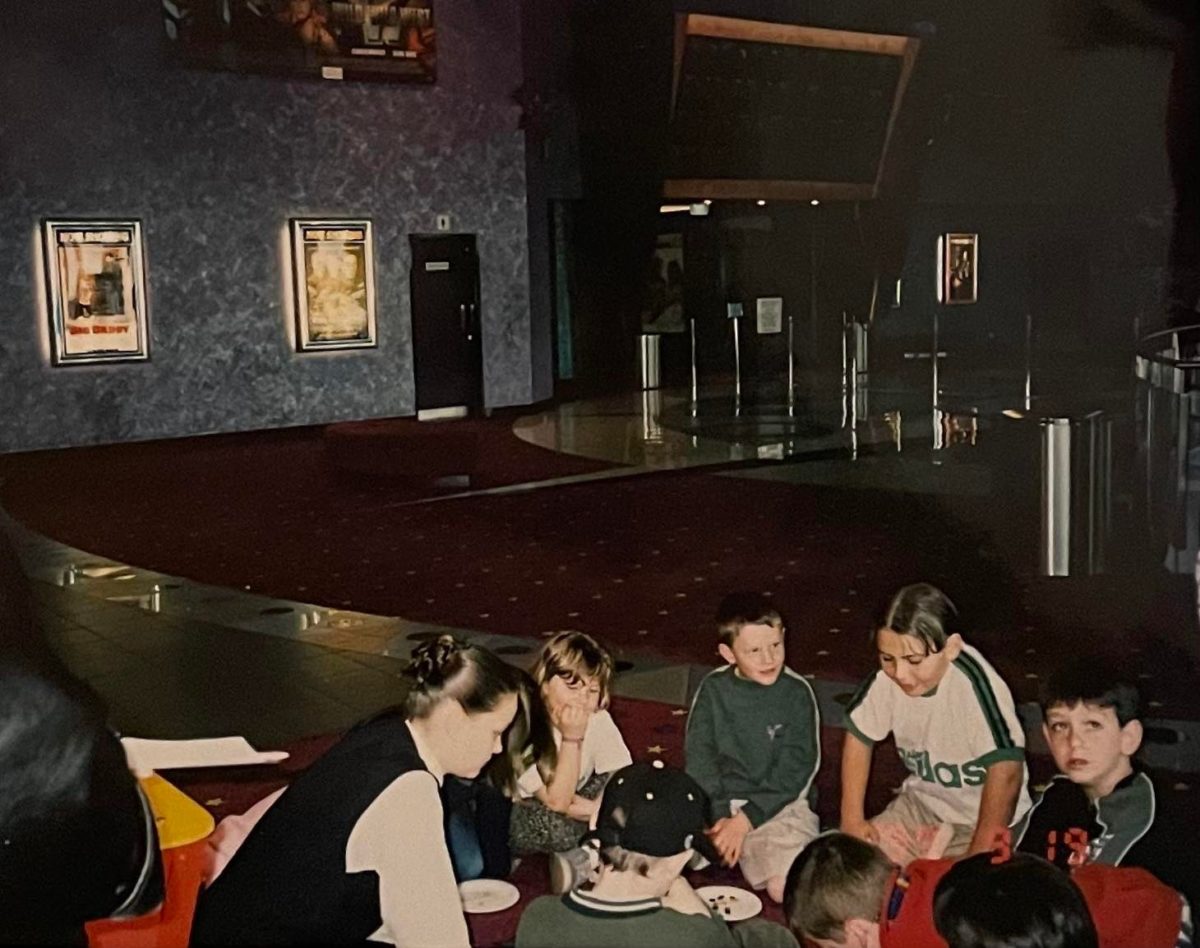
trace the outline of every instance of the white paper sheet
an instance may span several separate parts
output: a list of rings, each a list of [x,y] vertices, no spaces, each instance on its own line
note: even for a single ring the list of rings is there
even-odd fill
[[[138,776],[145,776],[156,770],[179,768],[228,766],[276,763],[290,756],[285,751],[256,751],[243,736],[224,737],[186,740],[164,740],[123,737],[122,741],[130,769]]]

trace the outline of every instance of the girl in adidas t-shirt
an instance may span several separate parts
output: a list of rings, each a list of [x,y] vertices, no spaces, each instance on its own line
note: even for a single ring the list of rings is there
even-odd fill
[[[847,709],[847,732],[843,746],[841,830],[877,844],[901,866],[917,858],[935,858],[987,851],[997,829],[1009,826],[1030,807],[1024,753],[1024,736],[1009,689],[987,661],[948,626],[958,617],[955,607],[941,591],[926,583],[903,587],[892,600],[874,635],[880,667],[858,690]],[[893,733],[899,755],[910,773],[890,806],[869,821],[865,818],[864,803],[874,744]]]

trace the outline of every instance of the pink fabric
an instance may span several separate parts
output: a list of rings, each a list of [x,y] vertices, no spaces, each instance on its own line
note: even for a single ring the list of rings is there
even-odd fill
[[[205,883],[206,886],[211,885],[219,876],[257,823],[287,788],[283,787],[257,802],[242,814],[229,816],[221,820],[207,841],[211,854],[211,872]]]

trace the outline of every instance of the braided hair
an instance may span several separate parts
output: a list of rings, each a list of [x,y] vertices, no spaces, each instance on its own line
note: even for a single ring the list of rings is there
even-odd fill
[[[436,705],[446,699],[456,700],[466,712],[476,714],[493,710],[504,696],[519,692],[521,688],[521,672],[486,650],[466,643],[448,634],[443,634],[416,647],[404,673],[410,685],[404,704],[405,715],[412,720],[426,718]]]

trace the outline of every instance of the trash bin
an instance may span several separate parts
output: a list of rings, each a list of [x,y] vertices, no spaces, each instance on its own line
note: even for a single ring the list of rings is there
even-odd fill
[[[660,336],[656,333],[642,333],[639,344],[641,384],[643,389],[657,389],[660,385]]]
[[[1112,418],[1101,410],[1078,416],[1047,417],[1041,420],[1041,479],[1040,564],[1042,576],[1083,575],[1104,572],[1106,551],[1112,523]]]

